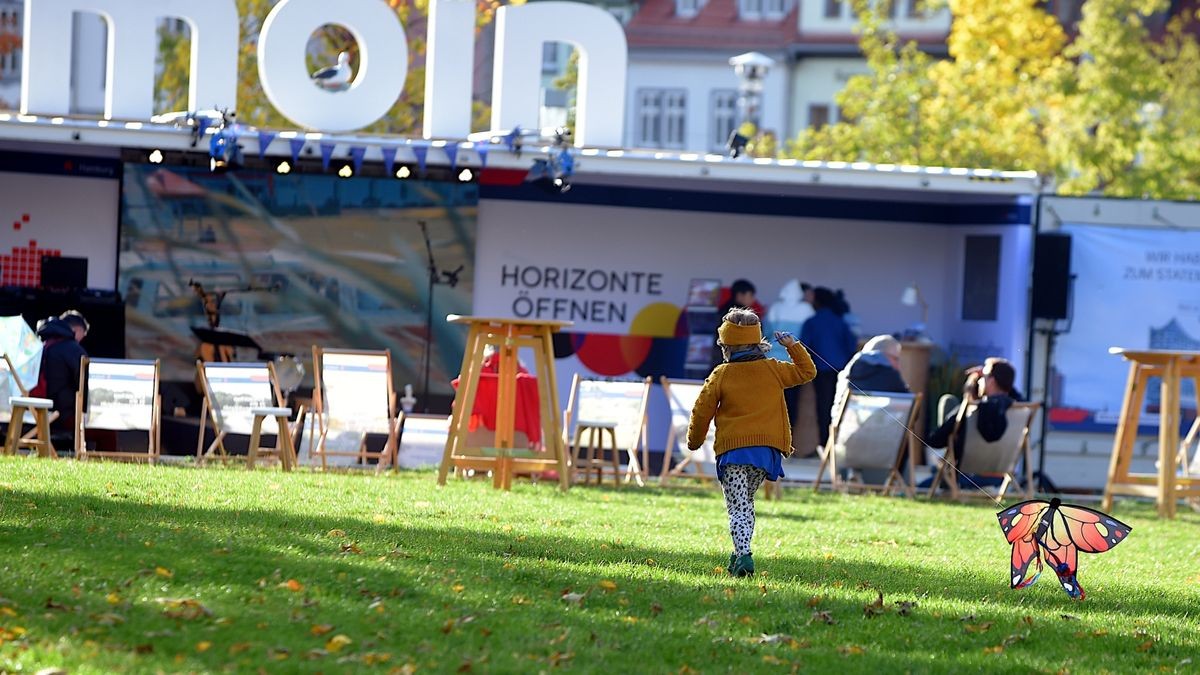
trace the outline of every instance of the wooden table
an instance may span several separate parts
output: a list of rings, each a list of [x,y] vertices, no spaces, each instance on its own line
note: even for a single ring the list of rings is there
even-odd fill
[[[1113,347],[1108,351],[1131,362],[1124,400],[1116,433],[1103,502],[1104,511],[1111,509],[1114,495],[1155,496],[1159,517],[1175,518],[1177,499],[1200,496],[1200,477],[1176,477],[1177,458],[1180,448],[1180,384],[1183,377],[1192,377],[1200,387],[1200,352],[1157,350],[1135,350]],[[1148,381],[1152,377],[1161,377],[1158,474],[1131,474],[1130,470],[1133,448]]]
[[[450,468],[493,471],[494,487],[508,489],[512,472],[557,470],[560,489],[568,490],[569,480],[553,355],[552,334],[573,323],[558,321],[448,315],[447,322],[469,326],[469,330],[460,373],[460,384],[453,406],[449,432],[442,461],[439,467],[438,483],[444,486]],[[546,453],[530,453],[513,448],[517,383],[517,353],[521,347],[533,348],[537,376],[542,434]],[[494,449],[467,448],[470,419],[479,385],[486,345],[496,346],[499,363]],[[529,457],[540,454],[545,457]]]

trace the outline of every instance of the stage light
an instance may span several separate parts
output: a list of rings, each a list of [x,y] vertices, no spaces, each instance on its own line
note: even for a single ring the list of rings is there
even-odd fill
[[[353,171],[352,167],[348,163],[340,168],[338,172],[339,176],[347,179],[353,176]]]
[[[285,160],[280,162],[276,168],[276,172],[281,175],[286,175],[290,173],[292,169],[291,165]]]
[[[474,173],[468,168],[464,168],[458,175],[458,179],[460,182],[467,183],[474,179]]]
[[[397,170],[395,174],[397,179],[406,179],[410,178],[412,174],[411,169],[407,166],[401,165]]]
[[[164,159],[163,153],[159,149],[155,149],[150,153],[148,157],[148,161],[153,164],[161,164]]]

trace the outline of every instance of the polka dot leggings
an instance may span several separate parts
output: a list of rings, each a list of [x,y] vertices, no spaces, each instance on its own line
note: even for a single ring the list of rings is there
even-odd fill
[[[751,554],[751,543],[755,526],[755,517],[754,496],[766,477],[766,472],[755,466],[738,464],[724,467],[724,477],[722,484],[729,520],[730,532],[736,554],[740,556]]]

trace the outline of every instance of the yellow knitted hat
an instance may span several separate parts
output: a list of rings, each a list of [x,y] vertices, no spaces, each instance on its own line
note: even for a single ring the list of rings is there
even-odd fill
[[[757,344],[762,341],[761,325],[757,324],[744,326],[735,324],[728,321],[723,321],[718,329],[718,337],[721,344],[728,345],[744,345]]]

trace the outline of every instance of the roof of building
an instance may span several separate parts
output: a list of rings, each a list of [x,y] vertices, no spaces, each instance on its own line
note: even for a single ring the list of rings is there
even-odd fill
[[[1012,196],[1037,194],[1042,184],[1035,172],[883,164],[810,161],[742,157],[737,159],[710,153],[649,151],[602,148],[577,148],[576,175],[591,181],[638,177],[658,181],[739,185],[754,185],[760,188],[837,190],[870,189],[904,191],[913,193]],[[260,139],[267,139],[261,153],[275,163],[292,157],[291,140],[302,140],[305,157],[314,154],[319,145],[331,146],[331,154],[343,164],[353,148],[361,148],[365,164],[384,165],[386,149],[398,164],[415,164],[422,155],[430,167],[486,168],[480,179],[486,183],[489,176],[520,181],[536,159],[545,158],[552,149],[546,140],[527,140],[522,151],[515,152],[498,143],[344,134],[325,134],[291,130],[260,135],[258,129],[245,127],[237,142],[246,157],[258,157]],[[0,141],[37,144],[52,143],[66,146],[107,148],[207,155],[208,138],[196,138],[196,129],[177,123],[126,122],[77,117],[49,117],[0,112]],[[204,135],[209,137],[217,131],[209,126]],[[505,132],[494,132],[493,139],[502,137]]]
[[[749,21],[738,18],[737,0],[710,0],[701,6],[695,16],[688,18],[677,15],[675,0],[645,0],[626,28],[627,41],[631,47],[663,47],[719,49],[756,49],[762,51],[783,50],[797,39],[797,10],[795,5],[784,17]]]

